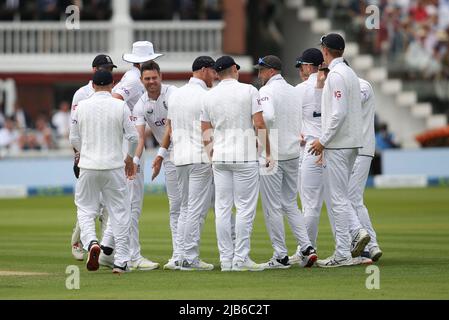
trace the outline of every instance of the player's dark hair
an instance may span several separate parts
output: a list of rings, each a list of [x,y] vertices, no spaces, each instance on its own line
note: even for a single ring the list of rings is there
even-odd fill
[[[154,61],[150,61],[143,63],[141,66],[141,73],[145,72],[143,71],[147,71],[156,70],[160,75],[160,68],[158,64]]]

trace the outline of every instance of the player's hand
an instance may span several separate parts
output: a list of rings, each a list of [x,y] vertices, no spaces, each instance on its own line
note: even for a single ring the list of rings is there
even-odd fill
[[[323,62],[319,67],[319,71],[318,71],[316,87],[317,88],[321,89],[324,88],[324,84],[327,77],[328,71],[329,70],[327,64]]]
[[[152,179],[153,180],[157,177],[160,172],[161,167],[163,159],[161,156],[157,156],[154,160],[152,166],[153,170]]]
[[[320,142],[318,139],[314,141],[313,142],[310,149],[307,151],[313,155],[317,155],[315,156],[321,155],[324,148],[324,147]]]
[[[321,153],[318,157],[317,161],[315,163],[320,166],[324,165],[323,164],[323,153]]]
[[[301,133],[299,139],[301,148],[302,147],[306,145],[306,143],[305,138],[303,134]]]
[[[74,174],[77,179],[79,178],[80,171],[80,167],[79,169],[78,165],[80,158],[80,152],[75,152],[74,159],[74,163],[73,168]]]
[[[274,170],[273,169],[275,165],[275,162],[273,158],[272,159],[271,155],[267,155],[265,159],[265,167],[267,168],[267,172],[268,171]]]
[[[129,180],[133,180],[135,176],[134,171],[134,163],[132,158],[128,155],[127,156],[124,162],[125,162],[125,174],[126,176]]]

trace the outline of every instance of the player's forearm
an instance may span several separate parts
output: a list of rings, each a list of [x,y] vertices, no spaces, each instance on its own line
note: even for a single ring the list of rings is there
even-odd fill
[[[167,123],[163,138],[160,145],[161,148],[168,149],[170,145],[171,139],[171,132],[172,130],[171,125],[171,121],[169,120],[168,119]]]
[[[144,139],[145,133],[145,126],[136,126],[136,127],[138,134],[138,143],[135,154],[134,158],[136,158],[137,157],[140,161],[141,156],[142,156],[145,145],[145,137]]]
[[[81,149],[81,138],[79,134],[79,130],[76,120],[71,121],[73,122],[71,126],[69,136],[69,140],[75,151],[80,151]]]

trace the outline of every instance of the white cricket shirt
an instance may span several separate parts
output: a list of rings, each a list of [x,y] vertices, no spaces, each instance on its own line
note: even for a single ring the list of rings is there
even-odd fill
[[[171,122],[172,130],[172,137],[174,157],[174,164],[177,166],[200,163],[210,163],[203,144],[201,129],[201,122],[202,100],[207,90],[205,82],[192,76],[187,84],[175,91],[171,96],[169,100],[169,105],[168,118]]]
[[[287,83],[282,76],[279,74],[270,78],[268,82],[259,90],[260,96],[260,101],[264,115],[264,119],[269,130],[271,155],[274,160],[289,160],[300,157],[300,143],[299,138],[301,130],[301,122],[300,97],[294,87]]]
[[[78,89],[75,93],[72,100],[71,111],[71,118],[73,112],[76,108],[80,101],[84,100],[91,97],[95,92],[95,91],[92,84],[92,79],[88,84]]]
[[[139,69],[134,66],[124,74],[119,83],[116,84],[111,92],[121,95],[128,106],[132,112],[135,105],[143,94],[145,93],[145,88],[141,81],[141,73]]]
[[[324,85],[322,97],[322,134],[319,140],[325,148],[332,149],[362,148],[362,124],[361,103],[360,84],[357,76],[353,70],[343,62],[343,57],[333,59],[329,66],[330,71]]]
[[[256,138],[252,117],[255,113],[263,111],[259,100],[259,92],[254,86],[247,84],[241,83],[234,79],[225,79],[205,94],[203,99],[201,121],[210,122],[213,128],[213,162],[240,162],[257,161]]]
[[[169,98],[174,91],[177,90],[177,86],[162,84],[161,92],[157,100],[154,100],[149,97],[147,92],[144,93],[134,107],[133,115],[136,119],[135,122],[135,126],[148,124],[154,136],[159,144],[161,144],[164,136],[169,104],[168,105]]]
[[[137,147],[138,139],[138,134],[133,123],[130,120],[130,111],[125,102],[118,99],[113,98],[109,92],[102,91],[96,93],[91,97],[80,102],[74,111],[73,116],[70,133],[70,141],[73,147],[80,151],[80,156],[79,167],[83,169],[102,170],[109,170],[124,167],[122,148],[123,138],[127,139],[129,142],[128,154],[133,157]]]
[[[375,130],[374,126],[375,108],[375,99],[374,92],[370,83],[363,79],[359,78],[360,85],[361,91],[362,113],[363,124],[362,126],[363,148],[359,150],[359,155],[362,155],[374,157],[375,151]]]
[[[304,136],[306,140],[313,139],[318,139],[321,135],[321,99],[322,89],[316,89],[317,73],[312,73],[307,80],[297,85],[296,89],[301,98],[300,110],[302,110],[302,127],[301,131]],[[317,98],[317,92],[319,92],[319,98]]]

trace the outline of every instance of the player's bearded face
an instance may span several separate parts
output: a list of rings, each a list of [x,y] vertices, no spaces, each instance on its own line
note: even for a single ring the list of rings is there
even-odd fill
[[[142,81],[147,91],[152,92],[159,92],[161,88],[161,83],[162,79],[160,74],[155,70],[145,70],[142,75]]]

